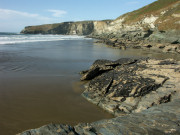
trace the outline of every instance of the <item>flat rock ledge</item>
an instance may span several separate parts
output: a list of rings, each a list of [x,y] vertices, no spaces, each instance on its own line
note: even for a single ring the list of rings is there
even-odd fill
[[[82,75],[81,80],[89,80],[85,87],[85,91],[81,95],[87,99],[87,100],[97,105],[107,111],[115,115],[116,118],[89,123],[85,123],[79,124],[73,127],[69,125],[57,124],[51,124],[40,127],[40,128],[28,130],[21,133],[18,135],[127,135],[131,134],[133,135],[137,134],[144,135],[163,135],[167,134],[180,135],[180,66],[180,62],[169,59],[167,60],[143,59],[134,59],[124,58],[116,61],[102,60],[98,60],[93,63],[89,70],[81,72]]]
[[[161,33],[162,32],[147,30],[149,31],[134,31],[132,32],[128,31],[115,34],[112,33],[108,34],[92,35],[86,36],[88,37],[97,39],[98,40],[94,42],[97,43],[103,43],[109,46],[109,47],[113,47],[115,48],[124,50],[129,48],[140,49],[145,49],[167,53],[175,53],[179,54],[180,52],[180,34],[177,34],[180,32],[174,33],[172,31]]]

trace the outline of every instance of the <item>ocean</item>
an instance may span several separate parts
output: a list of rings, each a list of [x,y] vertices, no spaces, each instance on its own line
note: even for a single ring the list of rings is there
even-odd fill
[[[49,123],[61,123],[74,125],[80,122],[90,122],[113,117],[113,116],[85,100],[81,95],[84,89],[82,85],[86,82],[81,82],[79,72],[88,69],[93,62],[97,59],[104,59],[115,60],[126,57],[133,58],[151,57],[160,59],[169,58],[175,58],[178,56],[174,54],[165,54],[157,52],[151,52],[147,50],[135,50],[133,49],[121,50],[108,47],[103,44],[97,44],[93,42],[96,40],[89,38],[85,38],[84,36],[70,35],[26,35],[14,33],[0,33],[0,130],[3,135],[12,135],[32,128],[36,128]]]
[[[31,34],[24,35],[26,34],[12,33],[0,32],[0,44],[11,44],[22,43],[33,42],[48,41],[52,41],[67,40],[79,40],[84,38],[84,36],[80,36],[72,35],[68,36],[62,35],[40,35],[42,34],[36,35],[29,35]]]

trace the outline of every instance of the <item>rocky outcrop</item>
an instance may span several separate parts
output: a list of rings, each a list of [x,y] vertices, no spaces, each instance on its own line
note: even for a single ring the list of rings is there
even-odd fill
[[[73,127],[68,125],[56,124],[51,124],[41,127],[37,129],[32,129],[24,132],[19,135],[27,135],[48,134],[55,135],[59,134],[68,135],[94,135],[99,134],[103,135],[136,134],[145,134],[149,135],[154,134],[162,135],[167,134],[180,134],[180,88],[180,63],[173,60],[165,60],[143,59],[134,59],[124,58],[116,61],[104,60],[98,60],[93,63],[89,70],[81,72],[82,76],[81,80],[90,80],[86,85],[85,90],[82,94],[86,99],[95,104],[101,107],[107,111],[113,114],[118,117],[112,119],[99,121],[91,123],[85,123],[79,124]]]
[[[180,72],[179,74],[180,65],[172,60],[164,60],[160,61],[149,59],[144,60],[142,59],[138,60],[134,59],[130,59],[124,58],[125,59],[120,59],[116,61],[100,60],[95,61],[88,71],[84,72],[83,73],[81,80],[90,80],[85,91],[82,94],[87,100],[97,105],[111,113],[117,116],[122,115],[122,112],[127,113],[140,112],[158,104],[169,102],[174,94],[176,94],[176,92],[180,92]]]
[[[165,51],[163,52],[175,52],[179,53],[180,51],[180,13],[179,15],[180,1],[178,0],[158,0],[151,4],[144,7],[140,9],[123,15],[119,17],[115,20],[108,24],[108,25],[105,29],[105,33],[98,34],[94,33],[91,36],[94,38],[101,39],[103,43],[105,43],[108,45],[119,48],[125,48],[132,47],[137,49],[138,48],[146,48],[145,44],[149,44],[152,45],[147,47],[148,48],[159,50],[158,49]],[[158,48],[157,44],[163,44],[166,46],[163,48]],[[168,46],[167,48],[165,47]]]
[[[141,135],[164,135],[169,134],[178,135],[180,132],[179,123],[180,125],[179,120],[180,110],[176,108],[180,107],[178,104],[180,103],[178,99],[172,103],[169,103],[160,107],[159,106],[153,107],[140,113],[133,113],[128,115],[116,117],[116,118],[108,120],[104,120],[88,124],[80,124],[74,127],[75,131],[80,135],[89,134],[98,135],[96,134],[105,135],[128,135],[132,134]]]

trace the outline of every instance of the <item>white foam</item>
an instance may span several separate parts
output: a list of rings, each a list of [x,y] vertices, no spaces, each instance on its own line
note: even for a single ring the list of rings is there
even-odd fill
[[[34,42],[49,41],[67,40],[87,40],[90,38],[85,38],[84,36],[70,35],[0,35],[0,42],[1,46],[3,44],[14,44],[19,43]]]

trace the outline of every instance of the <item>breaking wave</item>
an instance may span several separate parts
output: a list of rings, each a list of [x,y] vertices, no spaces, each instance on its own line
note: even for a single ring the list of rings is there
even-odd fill
[[[9,33],[0,33],[0,42],[1,46],[3,44],[14,44],[19,43],[34,42],[49,41],[67,40],[87,40],[89,39],[84,37],[86,36],[69,35],[39,35],[41,34],[35,35],[27,35],[23,34]]]

